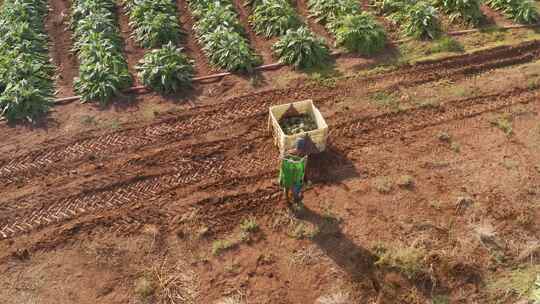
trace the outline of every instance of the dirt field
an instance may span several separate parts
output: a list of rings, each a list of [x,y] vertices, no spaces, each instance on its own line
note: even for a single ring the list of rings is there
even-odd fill
[[[225,297],[241,298],[248,303],[312,303],[324,296],[347,296],[351,303],[514,303],[539,268],[540,128],[538,121],[540,86],[540,43],[528,42],[512,47],[506,46],[392,70],[335,79],[299,82],[280,89],[270,89],[169,111],[153,108],[145,123],[144,108],[132,115],[121,112],[126,122],[111,122],[114,110],[81,119],[74,105],[60,107],[48,130],[1,126],[6,136],[0,148],[3,155],[0,161],[0,287],[3,303],[154,303],[178,296],[177,303],[212,303]],[[286,206],[276,185],[277,153],[266,127],[267,106],[312,97],[331,127],[329,150],[311,159],[303,207]],[[153,95],[142,97],[141,108],[153,99]]]
[[[350,54],[339,57],[327,69],[299,72],[286,68],[249,76],[235,76],[199,84],[188,94],[163,97],[153,93],[121,96],[108,107],[75,103],[55,106],[47,119],[35,126],[0,124],[0,261],[0,303],[75,303],[318,304],[529,303],[540,266],[540,33],[531,29],[509,31],[488,30],[455,38],[467,53],[433,52],[433,42],[417,41],[390,45],[384,54],[366,59]],[[286,205],[277,185],[278,151],[267,128],[268,106],[312,98],[330,126],[329,150],[310,158],[303,205]],[[68,51],[72,45],[71,32],[65,28],[71,5],[68,0],[52,0],[45,27],[51,38],[50,56],[58,68],[57,97],[73,96],[73,79],[78,73],[77,59]],[[200,76],[217,72],[202,53],[192,31],[193,19],[186,0],[178,0],[179,18],[186,36],[182,44]],[[263,40],[248,28],[250,9],[237,0],[233,1],[250,43],[266,64],[274,62],[270,49],[273,41]],[[119,26],[130,71],[146,51],[134,43],[124,9],[118,7]],[[334,39],[324,27],[308,18],[307,0],[296,1],[296,10],[311,30],[332,44]],[[502,15],[482,6],[490,26],[511,25]],[[379,16],[392,40],[400,39],[399,30]],[[465,29],[462,25],[449,24],[443,16],[444,31]],[[362,2],[365,10],[370,9],[368,0]]]

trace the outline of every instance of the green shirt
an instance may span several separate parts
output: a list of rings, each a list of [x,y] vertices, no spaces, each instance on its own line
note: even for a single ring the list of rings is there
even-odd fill
[[[286,156],[281,160],[280,177],[280,185],[286,188],[290,188],[294,185],[301,185],[303,184],[306,160],[306,158],[295,156]]]

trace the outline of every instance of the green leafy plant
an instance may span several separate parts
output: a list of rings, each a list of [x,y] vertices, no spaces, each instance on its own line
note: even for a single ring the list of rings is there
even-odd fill
[[[176,16],[176,7],[172,1],[168,0],[126,0],[125,4],[129,12],[130,24],[134,29],[134,36],[136,40],[144,48],[159,47],[171,41],[178,42],[182,35],[182,32]]]
[[[429,38],[434,39],[438,37],[441,31],[436,9],[428,3],[420,1],[414,4],[407,6],[405,10],[393,13],[390,17],[395,23],[402,24],[403,31],[405,35],[419,39],[424,38]]]
[[[271,1],[266,1],[255,7],[253,13],[250,17],[250,22],[253,26],[253,30],[258,34],[263,35],[268,38],[275,36],[280,36],[285,34],[287,30],[298,28],[302,23],[296,13],[294,8],[289,4],[288,0],[273,0]]]
[[[330,53],[328,48],[322,39],[315,37],[306,27],[302,27],[296,30],[288,30],[286,34],[277,42],[273,45],[273,51],[282,63],[292,65],[297,68],[308,68],[321,65],[329,59]]]
[[[480,24],[485,17],[480,8],[481,4],[480,0],[435,0],[434,2],[435,6],[440,7],[444,13],[448,14],[451,21],[462,20],[471,24],[476,25]]]
[[[535,5],[534,1],[530,0],[487,0],[486,3],[491,7],[502,12],[515,21],[519,23],[523,23],[528,24],[533,23],[539,20],[539,15]]]
[[[179,89],[191,87],[193,75],[194,75],[193,61],[189,59],[186,55],[182,53],[182,49],[177,47],[171,42],[159,49],[153,50],[145,55],[137,67],[141,81],[144,85],[149,87],[156,91],[163,93],[177,93]]]
[[[198,32],[200,37],[204,39],[206,35],[218,30],[227,30],[241,34],[243,34],[243,28],[237,19],[238,17],[231,4],[223,4],[219,1],[214,4],[212,4],[206,8],[199,10],[201,17],[194,25],[194,29]]]
[[[308,5],[311,17],[315,18],[317,22],[324,24],[330,23],[343,16],[356,14],[360,12],[360,7],[358,2],[353,0],[309,0]]]
[[[251,72],[256,65],[260,64],[260,59],[252,50],[243,36],[235,32],[231,32],[222,29],[209,34],[205,36],[206,43],[204,44],[203,50],[209,58],[212,64],[230,71]]]
[[[464,50],[463,46],[456,40],[454,38],[447,36],[445,36],[435,41],[433,45],[430,49],[431,53],[452,52],[463,52]]]
[[[71,23],[74,33],[74,48],[77,53],[80,64],[79,69],[79,75],[74,82],[75,91],[81,95],[82,102],[97,101],[104,104],[114,96],[118,95],[121,90],[130,86],[132,82],[125,59],[122,54],[121,43],[114,13],[114,2],[107,0],[74,0]]]
[[[203,45],[203,50],[212,65],[231,71],[248,72],[252,71],[255,66],[260,64],[261,60],[250,47],[236,13],[230,1],[226,0],[193,0],[189,2],[193,13],[197,20],[194,26],[194,29],[198,37],[198,41]]]
[[[11,121],[15,121],[23,119],[33,121],[47,112],[51,105],[54,93],[52,77],[54,73],[54,68],[49,61],[47,49],[47,39],[44,33],[44,25],[43,20],[47,12],[47,2],[38,0],[12,0],[4,3],[0,11],[0,115]]]
[[[342,18],[333,24],[333,29],[336,39],[336,44],[344,47],[350,51],[357,52],[361,54],[370,55],[384,49],[386,41],[386,35],[384,30],[375,20],[372,16],[365,12],[355,15],[348,15]]]
[[[405,8],[411,4],[412,2],[408,0],[374,0],[373,3],[375,7],[378,14],[383,14],[387,15],[390,14],[405,10]]]

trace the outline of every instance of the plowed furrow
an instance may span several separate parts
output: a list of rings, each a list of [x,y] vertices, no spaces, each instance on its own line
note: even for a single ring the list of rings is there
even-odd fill
[[[41,227],[65,221],[89,212],[97,212],[137,203],[150,204],[161,197],[166,192],[179,187],[200,183],[207,183],[214,181],[214,188],[221,181],[237,181],[250,182],[246,177],[250,175],[254,177],[251,183],[256,182],[258,176],[270,177],[277,173],[277,158],[267,156],[271,148],[271,138],[267,137],[256,146],[254,151],[241,156],[225,158],[211,155],[206,157],[194,156],[190,159],[184,159],[164,167],[163,175],[134,178],[103,189],[91,190],[71,197],[46,200],[29,198],[22,205],[30,207],[6,212],[0,218],[0,238],[8,238]],[[450,102],[442,107],[413,109],[397,113],[386,114],[344,122],[334,122],[334,127],[331,133],[332,138],[342,138],[338,144],[344,151],[334,154],[331,148],[324,157],[319,158],[319,167],[328,172],[337,170],[346,163],[337,155],[345,154],[350,150],[360,148],[364,145],[374,143],[400,134],[451,121],[458,120],[521,103],[526,103],[539,100],[540,92],[523,89],[516,89],[503,94],[483,96]],[[235,141],[229,142],[230,148],[244,145],[253,139],[246,138],[244,142]],[[18,205],[17,200],[6,205]],[[226,145],[219,148],[227,150]]]
[[[218,129],[225,125],[245,121],[254,117],[266,115],[267,109],[270,105],[282,103],[292,100],[317,96],[317,100],[322,104],[334,97],[361,90],[365,93],[396,87],[404,87],[417,85],[446,78],[457,79],[492,69],[528,62],[540,57],[538,42],[529,42],[516,47],[502,47],[472,55],[464,55],[437,62],[425,63],[389,73],[359,79],[345,79],[332,89],[312,86],[289,89],[268,91],[235,98],[211,107],[202,107],[193,113],[180,116],[140,128],[129,129],[99,136],[80,139],[63,145],[51,147],[14,158],[0,161],[0,185],[7,185],[16,181],[20,182],[39,174],[49,167],[53,170],[58,170],[86,157],[108,157],[125,151],[159,143],[163,144]]]

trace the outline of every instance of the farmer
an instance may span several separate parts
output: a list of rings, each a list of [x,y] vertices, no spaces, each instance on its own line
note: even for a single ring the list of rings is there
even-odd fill
[[[294,148],[284,152],[281,162],[279,180],[280,186],[284,188],[285,197],[287,202],[289,202],[289,193],[292,191],[294,202],[297,203],[301,201],[301,192],[304,180],[306,162],[307,158],[307,154],[305,150],[305,138],[299,138],[296,143]]]

